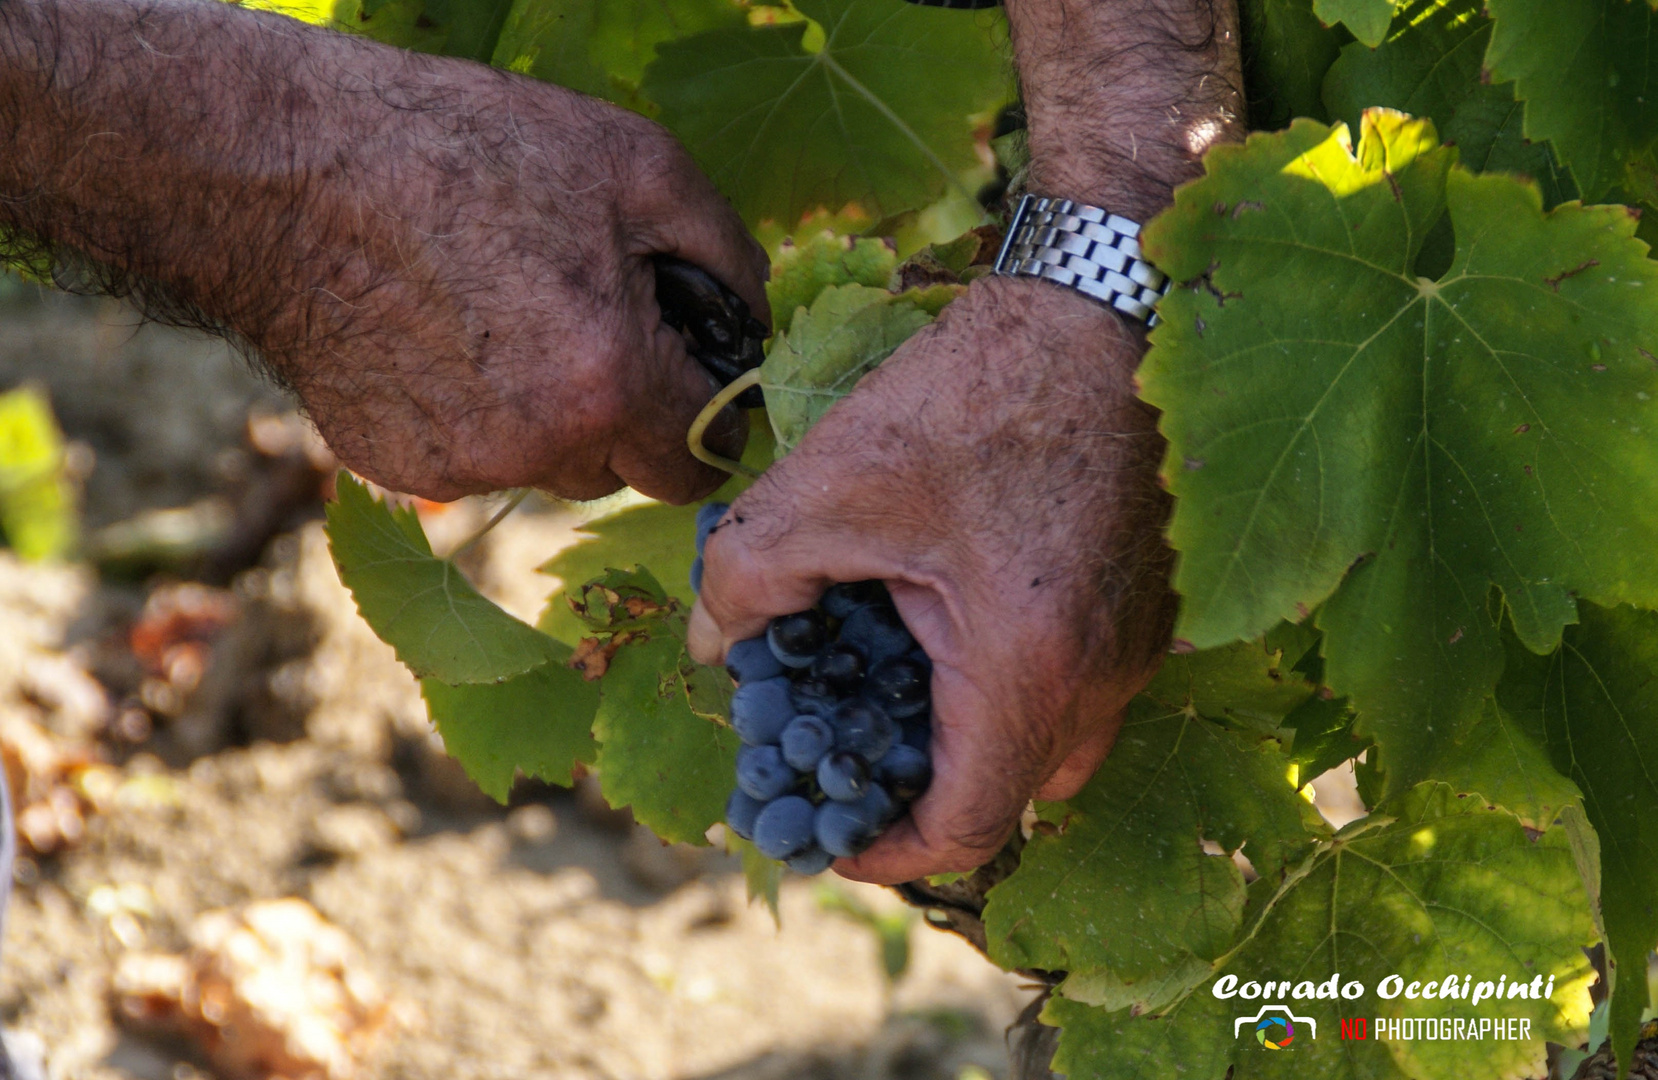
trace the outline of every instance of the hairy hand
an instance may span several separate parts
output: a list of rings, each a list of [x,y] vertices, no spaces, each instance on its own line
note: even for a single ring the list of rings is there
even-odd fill
[[[218,329],[246,345],[299,394],[329,444],[347,465],[386,486],[439,499],[512,486],[538,486],[568,497],[595,498],[626,484],[671,502],[696,498],[721,480],[685,450],[685,429],[716,388],[656,310],[651,255],[666,252],[704,266],[743,296],[763,319],[766,258],[733,211],[670,135],[651,121],[581,95],[465,61],[413,54],[227,5],[116,0],[17,0],[0,9],[0,226],[97,288],[133,294],[156,317]],[[711,442],[734,455],[745,431],[733,413]]]
[[[979,866],[1006,840],[1030,797],[1068,798],[1089,778],[1112,746],[1123,706],[1153,674],[1167,642],[1173,607],[1166,585],[1169,554],[1158,530],[1168,507],[1154,476],[1162,448],[1151,411],[1133,396],[1130,375],[1143,347],[1136,333],[1096,304],[1043,283],[992,277],[979,282],[840,402],[742,497],[707,543],[703,591],[692,621],[692,653],[714,663],[731,643],[761,633],[769,617],[810,607],[834,581],[885,580],[903,619],[933,661],[933,780],[929,791],[863,856],[836,864],[845,875],[885,883]]]
[[[668,252],[704,267],[736,289],[764,319],[766,257],[723,198],[666,130],[631,113],[538,83],[484,71],[463,71],[451,96],[401,120],[406,130],[368,147],[325,216],[358,222],[374,209],[353,266],[317,287],[346,286],[350,297],[338,314],[346,329],[324,348],[302,340],[276,358],[330,444],[346,463],[390,487],[441,497],[513,486],[535,486],[585,500],[626,485],[667,501],[685,501],[710,491],[723,478],[688,454],[684,433],[719,385],[687,354],[681,334],[660,322],[651,255]],[[711,441],[733,457],[739,453],[746,428],[732,411]]]

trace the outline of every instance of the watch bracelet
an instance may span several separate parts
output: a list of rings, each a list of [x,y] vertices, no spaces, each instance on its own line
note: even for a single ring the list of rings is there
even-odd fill
[[[1138,242],[1140,224],[1100,208],[1070,200],[1026,194],[1021,198],[993,268],[999,275],[1035,277],[1071,288],[1127,316],[1156,326],[1155,303],[1171,288],[1169,278],[1142,257]]]

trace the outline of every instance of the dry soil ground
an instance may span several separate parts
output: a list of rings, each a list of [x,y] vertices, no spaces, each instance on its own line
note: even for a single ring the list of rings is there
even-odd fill
[[[903,909],[879,890],[841,883],[787,881],[779,930],[764,909],[747,904],[733,861],[710,849],[666,848],[586,793],[525,786],[506,810],[480,797],[434,743],[413,681],[360,622],[334,574],[310,496],[293,497],[296,459],[286,402],[213,342],[145,327],[114,302],[23,297],[0,305],[0,390],[31,380],[47,388],[85,471],[85,520],[107,553],[132,543],[120,524],[137,518],[150,565],[106,558],[125,580],[85,563],[28,567],[0,553],[0,740],[34,740],[37,851],[20,862],[0,967],[0,1019],[11,1047],[41,1056],[46,1076],[191,1080],[211,1069],[200,1045],[119,1020],[110,981],[124,955],[184,949],[188,929],[203,912],[271,898],[302,897],[355,941],[365,969],[394,1003],[392,1026],[358,1075],[391,1078],[933,1077],[952,1080],[1005,1074],[1002,1031],[1031,995],[955,938],[913,925],[907,971],[888,981],[874,931],[832,910],[835,892],[888,915]],[[532,617],[549,586],[532,568],[571,536],[577,513],[546,506],[519,511],[489,540],[469,569],[508,608]],[[255,536],[252,569],[212,555]],[[463,530],[479,511],[464,507],[434,519],[434,530]],[[248,524],[249,509],[281,501],[281,513]],[[188,582],[206,566],[222,588]]]

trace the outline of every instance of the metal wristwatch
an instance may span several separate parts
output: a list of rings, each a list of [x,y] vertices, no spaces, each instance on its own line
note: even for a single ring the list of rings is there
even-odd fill
[[[1167,276],[1142,258],[1138,242],[1140,224],[1103,209],[1064,199],[1026,195],[1019,202],[994,266],[994,273],[1011,276],[1032,276],[1067,286],[1128,316],[1156,325],[1153,307],[1172,285]]]

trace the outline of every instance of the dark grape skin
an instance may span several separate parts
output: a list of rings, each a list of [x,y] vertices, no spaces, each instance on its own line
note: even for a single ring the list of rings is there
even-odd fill
[[[716,502],[707,504],[698,510],[696,517],[695,550],[699,560],[704,553],[707,537],[729,509],[729,504]]]
[[[930,698],[929,676],[925,669],[906,655],[887,659],[876,666],[864,681],[863,692],[866,697],[878,704],[894,719],[905,719],[924,712],[929,708]]]
[[[864,653],[854,646],[845,643],[835,642],[824,647],[813,660],[809,668],[811,678],[823,682],[833,691],[840,694],[851,694],[856,692],[864,681],[866,667]]]
[[[878,835],[881,827],[891,814],[893,805],[889,796],[878,786],[872,788],[857,802],[826,802],[816,810],[814,832],[820,847],[838,857],[855,857],[870,846]]]
[[[730,705],[730,719],[732,728],[746,744],[757,746],[776,742],[796,713],[792,700],[788,681],[782,677],[754,682],[742,683],[735,692]]]
[[[870,769],[867,761],[856,753],[836,752],[826,756],[819,762],[816,772],[816,777],[819,787],[829,799],[841,802],[853,802],[861,799],[868,789],[870,781]]]
[[[780,745],[784,759],[790,766],[803,773],[815,772],[819,764],[833,747],[835,740],[834,730],[828,722],[820,717],[809,715],[797,715],[781,735]]]
[[[779,798],[796,785],[800,775],[785,763],[777,746],[745,746],[739,749],[736,761],[736,775],[739,789],[755,799],[764,802]]]
[[[689,580],[692,591],[700,594],[704,570],[704,562],[700,555],[694,559],[689,572]]]
[[[807,678],[794,682],[791,691],[791,700],[797,713],[828,718],[832,716],[842,699],[825,682]]]
[[[733,790],[728,800],[726,808],[726,824],[736,835],[746,840],[752,840],[755,821],[765,804],[749,795],[739,788]]]
[[[885,604],[872,604],[859,608],[846,618],[840,629],[839,640],[862,649],[871,668],[889,658],[903,655],[915,647],[915,642],[892,607]]]
[[[877,760],[886,753],[898,736],[897,727],[880,707],[864,700],[852,700],[841,703],[830,721],[836,732],[836,749],[861,755],[867,760]]]
[[[846,619],[855,609],[868,604],[889,602],[887,591],[880,581],[861,581],[832,585],[821,597],[820,606],[828,616],[838,619]]]
[[[753,843],[768,858],[782,860],[804,853],[813,845],[815,812],[810,802],[798,795],[787,795],[770,802],[760,813],[755,822]]]
[[[926,753],[930,753],[931,730],[927,724],[912,721],[901,724],[901,741],[905,744]]]
[[[784,861],[791,870],[806,876],[813,876],[821,873],[833,863],[835,857],[817,846],[813,847]]]
[[[785,667],[798,669],[809,667],[817,653],[828,640],[827,626],[821,613],[814,610],[775,617],[767,628],[766,639],[774,655]]]
[[[772,653],[766,639],[762,636],[738,642],[728,650],[726,658],[727,673],[738,683],[756,682],[773,678],[784,674],[785,669]]]
[[[897,743],[873,767],[873,776],[897,801],[904,802],[910,801],[925,791],[932,778],[932,767],[927,753],[904,743]]]

